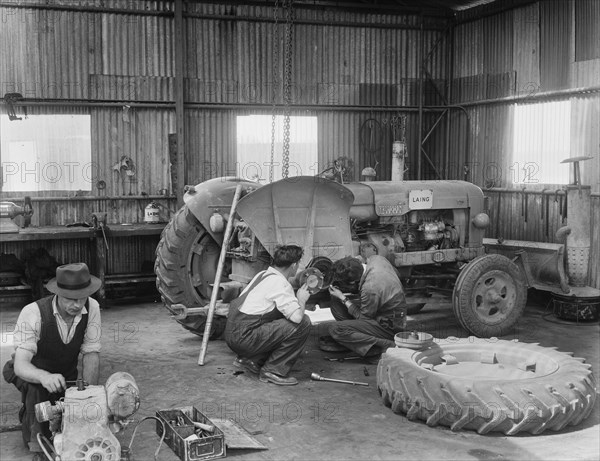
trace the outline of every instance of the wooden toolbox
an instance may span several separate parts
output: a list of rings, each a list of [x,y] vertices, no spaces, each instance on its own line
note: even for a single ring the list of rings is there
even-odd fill
[[[214,424],[203,414],[193,406],[181,408],[157,411],[156,416],[163,422],[166,434],[164,441],[182,461],[205,460],[226,457],[226,452],[225,439],[224,434],[219,427]],[[214,426],[214,431],[199,438],[189,437],[194,435],[196,430],[193,422],[197,422]],[[157,422],[156,431],[159,437],[162,437],[163,431],[162,425]]]

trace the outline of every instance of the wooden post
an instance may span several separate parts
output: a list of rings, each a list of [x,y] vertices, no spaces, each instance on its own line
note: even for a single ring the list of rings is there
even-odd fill
[[[212,325],[212,322],[220,285],[220,281],[227,251],[227,245],[232,232],[235,211],[240,195],[241,195],[242,185],[238,184],[235,191],[223,240],[218,264],[214,282],[208,311],[198,363],[200,365],[204,365],[204,361]]]

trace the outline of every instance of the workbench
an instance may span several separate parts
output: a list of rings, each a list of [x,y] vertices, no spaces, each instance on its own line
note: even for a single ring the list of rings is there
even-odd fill
[[[101,228],[81,227],[51,226],[22,228],[19,233],[0,234],[0,252],[5,253],[17,253],[27,246],[51,246],[57,254],[52,254],[62,263],[80,262],[71,260],[75,254],[83,261],[89,265],[91,273],[101,279],[103,285],[94,296],[102,305],[105,301],[107,284],[121,284],[154,281],[154,274],[140,274],[139,270],[125,273],[119,273],[119,266],[124,267],[120,262],[127,260],[127,253],[131,253],[134,258],[142,243],[146,248],[144,253],[153,254],[163,229],[167,223],[152,224],[136,223],[134,224],[108,224],[104,229],[104,235]],[[130,252],[124,251],[123,246],[127,247],[128,242],[127,238],[136,238],[136,243]],[[16,287],[0,287],[0,293],[14,291]],[[107,272],[107,263],[109,256],[112,268],[116,273]],[[87,258],[81,256],[83,246],[86,250]]]

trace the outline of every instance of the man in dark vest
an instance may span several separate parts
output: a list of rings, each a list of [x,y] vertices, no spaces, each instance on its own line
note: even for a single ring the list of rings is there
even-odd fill
[[[272,265],[266,270],[258,273],[237,299],[231,302],[225,332],[225,339],[230,348],[239,355],[233,364],[258,375],[261,382],[283,385],[294,385],[298,382],[296,378],[287,375],[300,356],[310,333],[311,321],[305,313],[305,304],[310,295],[306,283],[295,293],[288,279],[296,274],[303,251],[298,245],[285,245],[277,248],[274,253]]]
[[[41,299],[24,307],[18,318],[14,333],[14,345],[15,351],[12,359],[5,364],[3,374],[6,381],[15,385],[21,391],[23,406],[19,414],[24,442],[32,452],[38,453],[42,451],[37,439],[38,432],[50,439],[49,423],[39,423],[35,416],[35,404],[48,400],[53,403],[64,395],[64,390],[80,377],[85,382],[91,385],[96,385],[98,381],[101,326],[99,302],[89,297],[101,287],[101,281],[90,274],[87,265],[83,263],[75,263],[61,266],[56,269],[56,276],[47,283],[46,287],[53,295]],[[78,360],[80,352],[82,356],[82,374],[78,375]]]

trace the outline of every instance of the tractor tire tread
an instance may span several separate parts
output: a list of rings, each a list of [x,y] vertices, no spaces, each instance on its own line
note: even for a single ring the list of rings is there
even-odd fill
[[[164,228],[161,234],[161,239],[156,249],[156,256],[154,268],[156,276],[156,285],[165,306],[169,311],[172,304],[183,304],[187,306],[197,306],[206,304],[194,290],[190,283],[186,263],[190,256],[192,241],[205,234],[205,230],[185,204]],[[198,335],[202,335],[204,331],[203,322],[199,321],[201,316],[191,316],[183,320],[176,320],[187,330]],[[225,326],[224,320],[214,316],[211,332],[211,338],[219,337]]]
[[[546,354],[559,365],[558,370],[546,376],[529,379],[513,380],[496,379],[481,380],[471,377],[457,377],[424,369],[416,363],[415,357],[420,352],[401,348],[390,349],[382,355],[377,371],[377,387],[385,406],[390,406],[393,412],[405,414],[409,420],[421,420],[432,426],[440,425],[450,427],[452,431],[473,430],[481,434],[496,432],[512,435],[525,432],[538,435],[546,430],[558,431],[570,425],[576,425],[588,417],[594,407],[597,392],[594,375],[588,367],[565,354],[552,349],[510,341],[499,340],[498,344],[504,348],[528,348],[527,353]],[[467,340],[474,343],[487,340],[471,337]]]

